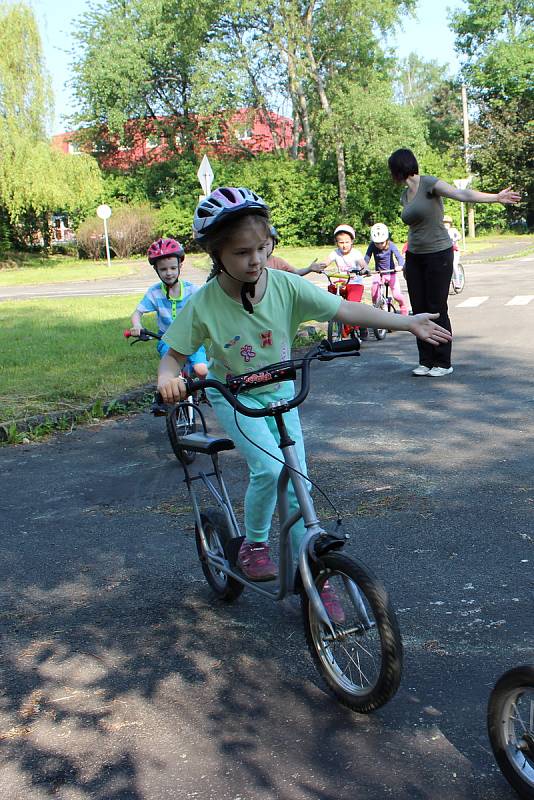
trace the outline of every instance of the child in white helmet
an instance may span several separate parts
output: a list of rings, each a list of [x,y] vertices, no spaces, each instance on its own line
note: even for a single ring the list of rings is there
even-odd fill
[[[382,223],[377,223],[371,227],[371,240],[364,258],[367,265],[373,256],[376,274],[373,278],[371,292],[373,303],[376,304],[379,295],[380,285],[385,284],[389,285],[393,297],[399,304],[401,315],[408,315],[408,307],[397,278],[397,273],[402,271],[404,264],[404,258],[389,237],[389,231],[386,225]]]
[[[347,275],[347,282],[343,296],[350,302],[361,302],[364,290],[363,276],[371,275],[368,268],[363,255],[359,249],[353,247],[355,232],[351,225],[341,223],[334,231],[334,239],[337,246],[320,265],[323,270],[335,263],[337,273]],[[362,339],[367,339],[367,329],[361,326],[360,335]],[[363,274],[356,274],[352,270],[360,270]]]

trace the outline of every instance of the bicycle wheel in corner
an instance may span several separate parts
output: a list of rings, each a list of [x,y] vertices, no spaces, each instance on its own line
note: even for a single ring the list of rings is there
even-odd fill
[[[521,798],[534,799],[534,665],[528,665],[515,668],[505,673],[497,682],[490,696],[488,707],[488,732],[493,752],[502,773]]]
[[[203,548],[198,526],[195,526],[195,530],[197,551],[205,578],[217,597],[228,602],[232,602],[238,598],[244,589],[244,585],[229,576],[208,561]],[[220,511],[210,509],[201,513],[202,524],[210,549],[221,557],[225,557],[225,548],[233,537],[228,527],[226,519]]]
[[[182,437],[196,431],[197,425],[196,419],[197,413],[194,408],[190,403],[185,402],[178,404],[171,409],[166,418],[166,427],[171,446],[176,457],[181,463],[190,464],[194,461],[196,454],[181,447],[178,440]]]
[[[343,339],[343,323],[336,320],[330,320],[328,323],[327,334],[327,338],[330,343],[337,342]]]
[[[317,618],[304,588],[300,592],[306,638],[313,660],[328,688],[342,704],[357,712],[368,713],[381,707],[393,697],[399,686],[402,672],[403,648],[397,621],[384,587],[372,573],[360,562],[343,554],[329,553],[321,558],[323,567],[314,580],[333,622],[334,634]]]

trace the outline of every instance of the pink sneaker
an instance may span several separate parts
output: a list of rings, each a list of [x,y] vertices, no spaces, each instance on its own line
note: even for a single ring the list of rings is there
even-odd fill
[[[271,559],[269,555],[269,545],[265,542],[250,542],[245,539],[240,548],[237,560],[237,565],[248,579],[252,581],[268,581],[278,577],[278,570],[276,565]]]
[[[346,617],[342,606],[337,594],[327,581],[324,585],[320,593],[321,598],[325,608],[332,622],[339,624],[344,624]]]

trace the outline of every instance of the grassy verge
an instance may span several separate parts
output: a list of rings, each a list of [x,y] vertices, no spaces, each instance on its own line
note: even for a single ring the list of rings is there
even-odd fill
[[[0,286],[38,285],[42,284],[115,278],[137,273],[146,260],[140,257],[123,261],[113,260],[110,267],[103,261],[76,260],[60,255],[53,255],[48,258],[26,255],[4,261],[0,260]],[[329,246],[311,247],[277,247],[276,253],[298,269],[308,265],[315,259],[323,260],[333,248],[333,244]],[[474,254],[504,241],[523,242],[523,237],[512,234],[489,234],[466,242],[466,255]],[[192,254],[187,256],[189,263],[193,266],[207,271],[210,267],[210,260],[205,254]],[[365,253],[367,242],[356,243],[357,248]],[[519,256],[532,252],[532,248],[525,242],[525,253],[521,252]]]
[[[0,423],[10,443],[20,441],[22,436],[15,423],[45,414],[48,420],[36,422],[30,438],[49,433],[53,428],[68,429],[74,420],[82,421],[103,415],[105,404],[155,381],[159,360],[154,342],[140,343],[130,347],[122,333],[129,325],[129,317],[138,299],[137,294],[104,298],[80,297],[74,302],[68,298],[33,301],[9,301],[2,304],[3,326],[10,334],[3,337],[2,376],[0,399]],[[309,347],[321,334],[299,338],[294,345]],[[156,328],[155,315],[146,315],[144,322],[148,328]],[[121,412],[123,408],[115,405],[114,410]]]
[[[0,396],[0,423],[54,411],[68,411],[104,402],[155,380],[158,359],[154,343],[140,343],[131,348],[123,337],[123,330],[129,326],[129,317],[138,299],[138,295],[103,298],[82,297],[73,302],[71,298],[2,303],[3,328],[10,333],[4,334],[2,344],[2,386]],[[154,323],[147,314],[147,327]]]
[[[113,260],[108,268],[106,261],[75,260],[61,256],[53,255],[46,259],[34,257],[20,263],[10,262],[0,262],[0,286],[38,285],[42,284],[103,279],[120,277],[137,272],[143,263],[143,259]]]

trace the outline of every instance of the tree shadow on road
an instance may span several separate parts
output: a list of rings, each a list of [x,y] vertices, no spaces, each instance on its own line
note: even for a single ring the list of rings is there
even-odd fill
[[[520,560],[532,558],[532,540],[520,538],[532,513],[533,483],[517,479],[531,473],[530,378],[492,377],[492,386],[459,376],[453,385],[404,383],[402,346],[387,357],[392,380],[386,387],[379,371],[357,365],[347,381],[347,369],[315,374],[318,385],[303,414],[312,474],[339,499],[353,537],[349,548],[377,571],[391,590],[405,639],[406,667],[403,686],[395,699],[373,716],[354,715],[325,694],[306,652],[300,622],[247,591],[233,606],[212,600],[196,560],[187,497],[159,426],[145,416],[106,424],[32,448],[2,452],[7,468],[5,487],[15,506],[3,542],[0,738],[3,770],[10,800],[46,797],[117,800],[175,797],[310,800],[443,797],[503,800],[513,796],[494,769],[485,738],[482,694],[525,642],[526,601],[520,593]],[[238,498],[246,475],[233,454],[227,469]],[[346,412],[351,401],[363,409],[356,422]],[[162,498],[162,480],[169,489]]]

